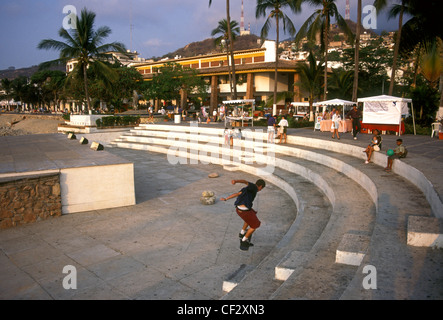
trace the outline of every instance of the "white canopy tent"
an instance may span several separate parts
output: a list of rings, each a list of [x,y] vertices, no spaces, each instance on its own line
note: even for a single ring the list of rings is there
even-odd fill
[[[242,128],[244,125],[244,120],[251,120],[252,118],[252,127],[253,125],[253,120],[255,109],[255,99],[240,99],[238,100],[229,100],[223,101],[223,104],[227,105],[232,104],[237,105],[241,105],[242,111],[242,113],[240,117],[230,117],[226,116],[225,119],[225,126],[228,119],[231,120],[237,120],[237,121],[241,120],[242,124]],[[243,110],[244,104],[249,104],[247,103],[252,103],[252,117],[244,117],[243,114]]]
[[[399,135],[401,131],[400,128],[402,115],[409,115],[408,103],[411,103],[411,107],[413,119],[414,135],[415,133],[415,122],[412,101],[412,99],[383,95],[377,96],[363,98],[359,98],[357,102],[363,102],[363,123],[378,124],[390,124],[399,125]]]
[[[351,106],[355,104],[355,102],[339,99],[331,99],[333,100],[328,100],[317,102],[312,105],[317,106],[323,106],[323,108],[322,112],[324,112],[326,107],[326,106],[330,105],[335,106],[343,106],[343,121],[345,118],[345,106]]]

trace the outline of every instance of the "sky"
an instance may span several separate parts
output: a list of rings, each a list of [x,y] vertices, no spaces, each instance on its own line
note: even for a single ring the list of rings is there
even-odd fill
[[[0,0],[0,70],[6,69],[12,66],[16,68],[29,67],[40,63],[58,58],[58,51],[37,50],[38,43],[44,39],[51,39],[60,40],[58,32],[68,14],[63,12],[64,7],[70,5],[75,7],[78,13],[85,7],[96,14],[95,28],[106,26],[112,30],[111,35],[104,42],[109,43],[115,41],[124,43],[127,49],[138,52],[142,58],[158,57],[178,49],[192,42],[201,41],[211,37],[210,33],[218,24],[220,20],[226,18],[226,0],[213,0],[210,8],[207,0],[61,0]],[[251,26],[251,33],[259,35],[265,19],[255,19],[256,0],[244,0],[244,13],[245,27]],[[381,12],[377,17],[377,27],[374,31],[378,33],[384,30],[389,31],[397,30],[398,24],[397,19],[388,20],[385,13]],[[316,8],[305,5],[302,8],[302,13],[289,15],[297,30]],[[240,22],[241,0],[230,0],[231,12],[231,19]],[[356,21],[357,11],[357,0],[350,0],[351,13],[351,20]],[[344,18],[346,0],[336,0],[337,6],[340,13]],[[268,39],[275,40],[275,27],[273,25]],[[372,4],[374,0],[363,0],[363,6]],[[280,39],[287,39],[290,35],[281,35]]]

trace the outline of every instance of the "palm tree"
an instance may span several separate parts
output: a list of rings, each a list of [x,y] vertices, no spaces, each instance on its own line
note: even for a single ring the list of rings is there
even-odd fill
[[[261,39],[264,40],[268,35],[272,19],[275,19],[276,27],[275,65],[273,105],[273,114],[276,114],[277,96],[278,74],[278,48],[279,42],[280,20],[283,22],[283,30],[285,33],[287,28],[292,37],[296,32],[295,26],[289,17],[283,12],[283,8],[288,7],[293,13],[297,13],[301,11],[301,0],[257,0],[256,13],[256,18],[266,17],[266,11],[271,10],[261,30]]]
[[[327,101],[327,78],[328,80],[327,71],[328,56],[329,34],[331,20],[334,16],[339,27],[347,36],[349,41],[353,41],[353,35],[346,22],[343,17],[339,13],[336,4],[336,0],[303,0],[313,6],[321,6],[321,8],[317,9],[305,22],[301,27],[295,39],[295,43],[299,43],[306,35],[310,41],[314,41],[320,32],[321,49],[324,54],[324,63],[325,67],[324,72],[324,88],[323,99]]]
[[[311,50],[308,59],[308,64],[301,62],[298,63],[296,69],[300,76],[300,81],[293,85],[299,85],[302,91],[303,91],[308,95],[310,114],[310,121],[313,121],[313,104],[315,99],[321,95],[322,79],[322,75],[324,70],[324,66],[317,62]]]
[[[355,82],[353,81],[354,73],[352,70],[339,70],[333,69],[331,76],[331,83],[329,87],[332,91],[333,90],[337,98],[339,98],[347,100],[353,96],[353,90]]]
[[[228,25],[228,24],[226,19],[221,19],[218,24],[218,27],[212,30],[211,35],[212,36],[214,36],[218,34],[222,34],[214,40],[217,46],[221,44],[222,44],[223,39],[226,43],[229,38]],[[240,33],[240,29],[237,21],[233,20],[230,24],[231,24],[230,29],[232,34],[232,38],[234,41],[239,33]],[[230,50],[226,49],[227,58],[228,70],[230,87],[231,97],[233,92],[232,83],[233,85],[229,63],[229,56]]]
[[[66,42],[50,39],[42,40],[38,45],[38,49],[55,50],[60,51],[59,59],[45,63],[40,66],[44,67],[53,64],[65,64],[70,60],[74,59],[78,62],[73,70],[67,79],[71,81],[73,77],[82,75],[85,93],[88,109],[91,110],[91,103],[88,88],[87,68],[90,68],[97,75],[101,75],[103,79],[114,80],[117,78],[117,74],[108,66],[103,61],[109,58],[108,52],[112,51],[125,52],[125,46],[121,43],[117,42],[113,42],[109,44],[103,44],[104,39],[110,35],[111,31],[109,27],[103,26],[94,31],[94,25],[96,14],[84,8],[81,12],[80,17],[76,16],[76,28],[69,32],[62,27],[59,31],[59,36]]]
[[[231,27],[230,12],[230,1],[226,0],[226,16],[229,45],[229,49],[231,57],[232,69],[232,82],[231,86],[232,86],[234,90],[232,99],[235,100],[237,99],[237,87],[236,82],[235,63],[233,51],[233,39]],[[209,0],[209,6],[211,6],[213,0]],[[228,67],[229,65],[229,58],[228,60]]]
[[[420,63],[421,73],[429,83],[431,88],[437,88],[438,82],[440,79],[441,74],[443,70],[442,64],[441,51],[442,44],[436,41],[428,46],[428,49],[422,57]]]
[[[358,0],[357,19],[357,24],[355,42],[355,46],[354,51],[355,49],[354,58],[354,78],[353,82],[352,99],[353,102],[357,102],[358,84],[359,62],[360,39],[361,26],[362,12],[362,0]]]
[[[389,95],[393,94],[394,85],[395,81],[395,75],[397,68],[397,62],[398,58],[402,32],[403,20],[404,13],[409,11],[408,8],[409,4],[413,1],[409,0],[401,0],[401,4],[394,4],[391,8],[389,15],[389,19],[394,17],[399,16],[399,25],[396,37],[394,48],[394,53],[391,74],[391,79],[389,89]],[[374,5],[378,11],[379,11],[386,7],[388,3],[388,0],[375,0]]]

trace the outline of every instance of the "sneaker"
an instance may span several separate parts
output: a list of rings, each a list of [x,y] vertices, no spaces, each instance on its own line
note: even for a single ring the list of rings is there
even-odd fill
[[[245,232],[245,234],[239,233],[239,238],[242,239],[245,235],[249,229],[246,229]]]
[[[247,241],[249,241],[249,246],[254,246],[254,245],[252,242],[251,244],[252,234],[248,239]],[[244,236],[244,234],[243,236],[240,232],[239,235],[240,240],[242,240]]]
[[[366,164],[368,164],[370,162],[366,160],[365,163]]]
[[[251,244],[249,240],[244,241],[240,240],[240,249],[244,251],[247,251],[248,250],[250,246],[253,246],[253,244]]]
[[[357,140],[357,137],[352,138],[355,140]]]

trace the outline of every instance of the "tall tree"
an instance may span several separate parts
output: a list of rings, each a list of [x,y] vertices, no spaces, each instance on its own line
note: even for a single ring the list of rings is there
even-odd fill
[[[233,39],[231,27],[230,10],[230,1],[226,0],[226,19],[227,23],[229,48],[231,58],[232,80],[233,94],[232,99],[235,100],[237,99],[237,87],[236,80],[235,63],[233,49]],[[212,4],[212,0],[209,0],[209,6],[213,5]],[[228,67],[229,65],[229,58],[228,60]]]
[[[302,91],[303,91],[308,95],[310,114],[310,121],[313,121],[313,104],[315,99],[321,97],[322,77],[324,67],[319,63],[317,63],[316,59],[311,50],[308,59],[308,63],[302,62],[298,62],[296,69],[300,76],[299,82],[293,84],[295,85],[299,85]]]
[[[86,101],[89,110],[91,110],[91,102],[88,89],[87,69],[90,68],[98,75],[102,75],[104,79],[116,80],[118,76],[116,72],[101,61],[109,59],[109,51],[116,51],[125,53],[125,46],[119,42],[113,42],[109,44],[103,44],[104,39],[110,35],[111,29],[105,26],[94,29],[96,14],[84,8],[81,12],[80,17],[76,16],[76,28],[68,30],[61,28],[59,31],[59,35],[65,42],[57,40],[49,39],[42,40],[38,45],[38,49],[55,50],[60,51],[59,59],[42,64],[41,66],[44,67],[54,64],[65,64],[70,60],[76,60],[77,64],[68,77],[70,81],[72,77],[82,75]]]
[[[274,87],[273,102],[273,114],[276,114],[277,98],[278,72],[278,47],[279,43],[280,21],[281,20],[283,24],[283,31],[286,32],[287,28],[292,37],[295,35],[296,31],[295,27],[288,15],[283,12],[283,8],[288,8],[293,13],[297,13],[301,11],[301,0],[257,0],[256,11],[256,18],[268,16],[261,30],[261,39],[264,40],[268,35],[272,20],[275,19],[276,27],[275,63]],[[268,9],[271,12],[267,15]]]
[[[220,34],[215,40],[216,45],[221,45],[224,39],[225,44],[229,44],[229,31],[228,24],[226,18],[219,21],[217,28],[213,29],[210,36],[214,36]],[[240,29],[237,21],[233,20],[230,27],[233,41],[240,34]],[[230,87],[230,92],[232,97],[233,91],[233,85],[229,62],[230,51],[227,46],[226,50],[227,58],[228,71]]]
[[[394,85],[395,83],[395,74],[397,70],[397,62],[398,58],[402,32],[403,20],[404,13],[409,12],[408,7],[412,0],[400,0],[400,4],[393,4],[390,10],[389,15],[389,19],[394,17],[399,16],[398,24],[398,28],[394,48],[394,55],[392,64],[390,85],[389,88],[389,95],[393,94]],[[389,0],[374,0],[374,6],[376,7],[377,11],[381,10],[387,6]]]
[[[333,97],[348,100],[352,97],[354,81],[353,82],[354,72],[351,70],[345,70],[333,69],[330,80],[331,84],[329,86],[332,92],[331,92]]]
[[[421,52],[425,55],[433,51],[435,47],[440,47],[440,59],[443,59],[441,50],[443,37],[443,30],[440,25],[441,15],[441,1],[437,0],[431,0],[427,1],[425,6],[420,0],[410,0],[408,13],[413,17],[403,25],[399,49],[400,54],[408,54],[415,51],[417,52]],[[439,115],[443,114],[443,69],[440,74],[440,108]],[[420,59],[418,56],[416,62],[416,66],[418,66]],[[438,63],[433,65],[437,67]],[[415,50],[418,48],[423,50]]]
[[[362,10],[362,0],[358,0],[357,17],[357,25],[355,39],[355,46],[354,51],[355,49],[354,62],[354,78],[353,82],[352,101],[357,103],[358,84],[359,62],[360,39],[361,28]]]
[[[351,43],[353,40],[353,35],[345,20],[338,11],[336,4],[336,0],[303,0],[313,6],[320,7],[319,9],[315,10],[313,14],[309,17],[301,27],[295,39],[296,43],[300,43],[303,38],[307,36],[309,41],[314,41],[319,33],[320,35],[321,50],[324,54],[324,63],[325,67],[324,72],[324,86],[323,99],[327,101],[327,83],[328,77],[327,70],[328,58],[329,36],[330,27],[331,23],[331,19],[335,17],[338,26],[345,34]]]

